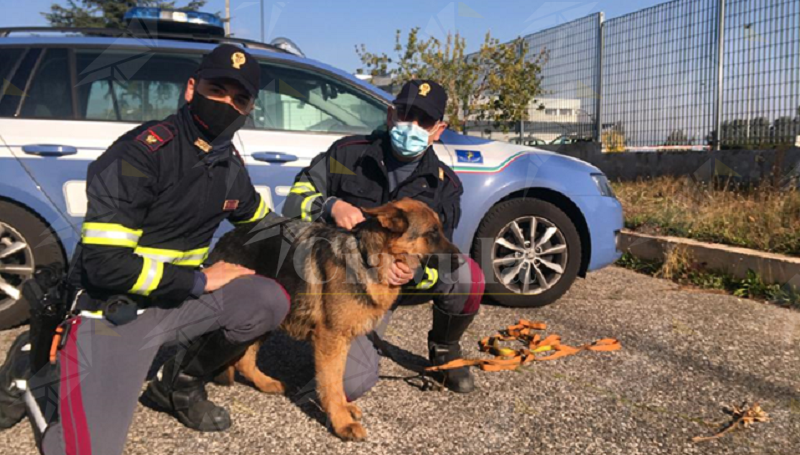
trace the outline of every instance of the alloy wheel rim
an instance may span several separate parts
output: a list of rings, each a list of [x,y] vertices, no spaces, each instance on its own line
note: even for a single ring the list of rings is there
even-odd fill
[[[544,218],[535,216],[528,216],[515,219],[501,229],[495,239],[491,258],[495,276],[507,289],[517,294],[528,295],[538,295],[550,289],[560,281],[565,272],[568,259],[569,249],[563,234],[554,223]]]
[[[6,223],[0,222],[0,311],[7,309],[16,303],[22,297],[22,285],[27,279],[32,277],[35,267],[32,248],[23,236],[16,230]]]

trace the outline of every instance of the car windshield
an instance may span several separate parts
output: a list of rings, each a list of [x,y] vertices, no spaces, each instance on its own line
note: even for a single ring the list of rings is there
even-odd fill
[[[368,134],[386,123],[387,108],[384,104],[331,77],[318,73],[266,63],[262,63],[262,87],[248,127],[254,127],[258,129],[359,134]]]

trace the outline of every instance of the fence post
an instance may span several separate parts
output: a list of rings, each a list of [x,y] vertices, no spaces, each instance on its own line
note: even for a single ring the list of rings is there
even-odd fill
[[[524,124],[526,115],[529,111],[530,103],[525,107],[525,113],[522,114],[522,118],[520,120],[519,131],[519,135],[520,145],[525,145],[524,138]],[[518,49],[519,54],[524,62],[525,56],[523,53],[524,45],[524,39],[520,39]]]
[[[721,150],[722,136],[722,124],[724,85],[724,55],[725,47],[724,43],[725,35],[725,26],[726,0],[719,0],[718,12],[717,35],[718,44],[717,67],[717,92],[716,97],[715,120],[716,131],[714,149],[718,151]]]
[[[596,98],[595,142],[602,144],[602,125],[601,121],[602,111],[602,103],[603,89],[602,85],[603,81],[603,60],[604,42],[603,38],[604,18],[604,13],[600,11],[599,16],[598,39],[597,62]]]

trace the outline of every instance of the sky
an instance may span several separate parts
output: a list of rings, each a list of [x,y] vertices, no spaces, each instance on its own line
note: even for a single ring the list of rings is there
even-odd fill
[[[455,1],[423,0],[389,1],[367,0],[264,0],[264,36],[268,42],[277,37],[287,37],[294,41],[308,57],[324,62],[352,73],[361,66],[354,47],[363,43],[373,53],[392,53],[396,30],[406,32],[413,27],[420,27],[423,34],[441,38],[446,36],[448,31],[459,32],[466,38],[468,52],[477,51],[487,31],[503,42],[597,12],[604,12],[607,18],[616,17],[664,2],[660,0],[610,0],[595,2],[551,2],[524,0],[475,0]],[[66,0],[0,0],[4,14],[0,16],[0,27],[23,26],[44,26],[48,23],[41,14],[54,3],[67,4]],[[231,30],[235,36],[260,40],[262,27],[260,0],[231,0]],[[224,12],[225,0],[209,0],[204,10],[210,12]],[[187,4],[186,0],[177,0],[178,5]]]

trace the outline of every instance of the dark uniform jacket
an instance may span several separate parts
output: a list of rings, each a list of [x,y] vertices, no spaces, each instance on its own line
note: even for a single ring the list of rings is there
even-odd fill
[[[163,302],[179,303],[196,294],[197,270],[207,257],[213,234],[223,220],[228,219],[235,223],[257,222],[269,212],[265,202],[255,190],[242,161],[230,143],[210,147],[191,119],[187,105],[178,112],[160,122],[145,123],[122,136],[88,168],[87,183],[88,210],[82,229],[82,238],[75,259],[81,285],[95,300],[121,294],[133,295],[140,307]]]
[[[283,209],[283,214],[288,217],[295,217],[310,221],[316,220],[322,215],[323,205],[328,198],[335,197],[360,208],[373,208],[395,200],[409,197],[426,203],[438,213],[448,239],[451,239],[460,217],[460,200],[463,190],[460,180],[453,170],[440,161],[431,147],[427,149],[413,173],[390,193],[385,157],[392,152],[389,136],[384,132],[377,132],[369,136],[354,136],[344,138],[334,143],[328,151],[319,155],[304,169],[297,176]]]

